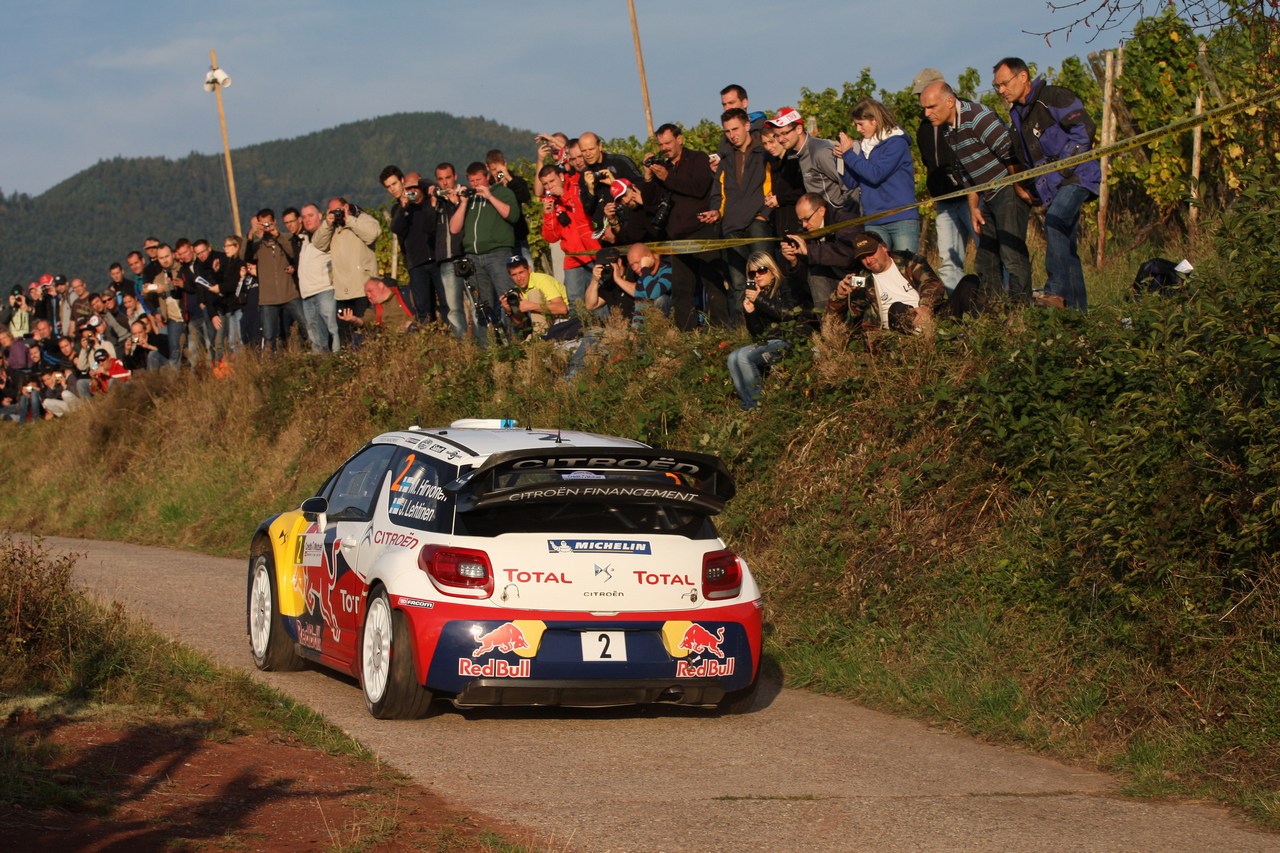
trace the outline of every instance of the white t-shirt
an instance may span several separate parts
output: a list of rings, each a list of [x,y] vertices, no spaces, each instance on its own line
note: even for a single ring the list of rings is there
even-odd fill
[[[902,303],[914,308],[919,306],[919,293],[901,272],[895,263],[891,263],[886,271],[872,274],[878,301],[880,328],[889,329],[889,308],[895,303]]]

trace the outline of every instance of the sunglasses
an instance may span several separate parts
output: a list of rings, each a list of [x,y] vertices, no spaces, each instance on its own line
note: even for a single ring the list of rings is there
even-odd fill
[[[749,269],[747,272],[747,277],[753,280],[760,275],[771,272],[768,268],[762,267]]]

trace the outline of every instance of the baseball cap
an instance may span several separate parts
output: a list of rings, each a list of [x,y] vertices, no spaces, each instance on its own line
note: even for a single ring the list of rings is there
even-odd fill
[[[94,361],[99,362],[106,361],[109,357],[108,351],[104,348],[100,348],[94,351]]]
[[[88,327],[96,327],[100,325],[102,321],[98,315],[93,315],[88,318],[87,323]]]
[[[944,76],[938,69],[930,67],[926,67],[919,72],[912,81],[912,93],[918,96],[930,85],[936,82],[940,82],[944,80]]]
[[[632,188],[632,183],[624,179],[615,179],[610,185],[610,190],[614,199],[619,198]]]
[[[42,286],[50,285],[54,283],[54,277],[50,274],[46,273],[41,276],[38,283]]]
[[[519,266],[529,266],[527,259],[522,254],[516,254],[509,257],[506,262],[506,266],[510,269]]]
[[[854,260],[873,255],[880,247],[885,245],[883,241],[877,234],[870,232],[865,232],[856,236],[854,243]]]
[[[773,118],[769,119],[766,123],[774,127],[780,128],[788,126],[802,121],[802,117],[794,108],[788,107],[782,107]]]
[[[67,278],[63,275],[55,275],[52,279],[52,283],[56,285],[67,284]]]

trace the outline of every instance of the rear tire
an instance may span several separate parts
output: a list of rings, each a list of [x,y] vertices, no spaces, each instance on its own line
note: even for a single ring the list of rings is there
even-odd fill
[[[427,713],[432,696],[417,678],[408,621],[404,614],[391,608],[385,588],[377,587],[369,599],[361,634],[360,655],[360,681],[369,711],[376,719],[415,719],[423,717]]]
[[[258,669],[265,671],[296,671],[305,667],[305,661],[296,654],[292,641],[285,631],[280,613],[274,562],[269,552],[260,552],[253,556],[249,571],[247,606],[247,622],[252,656]]]

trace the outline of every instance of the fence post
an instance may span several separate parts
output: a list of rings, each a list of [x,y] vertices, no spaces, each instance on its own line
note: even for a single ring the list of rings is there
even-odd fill
[[[1106,58],[1101,129],[1101,143],[1104,147],[1114,141],[1115,131],[1115,119],[1112,107],[1115,71],[1115,51],[1107,51]],[[1098,231],[1095,264],[1095,269],[1102,269],[1105,259],[1106,222],[1109,197],[1109,156],[1103,156],[1100,163],[1101,169],[1101,179],[1097,218]]]

